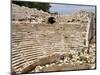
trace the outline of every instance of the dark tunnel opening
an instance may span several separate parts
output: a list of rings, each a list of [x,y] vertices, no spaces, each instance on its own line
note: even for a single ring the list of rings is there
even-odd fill
[[[55,17],[49,17],[48,20],[49,25],[50,24],[54,24],[56,22]]]

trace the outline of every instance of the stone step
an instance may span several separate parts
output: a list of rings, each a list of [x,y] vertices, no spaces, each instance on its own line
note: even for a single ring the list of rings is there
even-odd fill
[[[12,64],[15,66],[21,64],[25,62],[23,58],[19,58],[21,59],[18,59],[14,61],[12,61]]]
[[[87,64],[58,64],[60,65],[55,65],[47,67],[45,67],[41,70],[44,72],[49,72],[54,71],[52,72],[57,71],[65,71],[68,70],[66,71],[70,70],[72,71],[73,70],[81,70],[85,69],[83,70],[88,69],[91,67]],[[40,72],[41,72],[41,71],[40,70]]]
[[[24,56],[31,56],[29,55],[36,57],[34,56],[44,55],[40,52],[34,52],[36,53],[32,52],[30,53],[24,53]]]
[[[13,58],[19,57],[19,54],[17,54],[15,55],[10,56]]]
[[[19,55],[16,57],[12,57],[12,61],[16,61],[17,60],[22,58],[20,57],[19,56]]]

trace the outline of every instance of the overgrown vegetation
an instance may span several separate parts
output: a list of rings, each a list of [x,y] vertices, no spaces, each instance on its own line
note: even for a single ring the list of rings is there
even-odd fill
[[[22,6],[28,7],[31,8],[37,8],[38,10],[42,10],[48,12],[49,12],[49,8],[51,7],[49,3],[45,3],[33,2],[20,1],[12,1],[12,3]]]

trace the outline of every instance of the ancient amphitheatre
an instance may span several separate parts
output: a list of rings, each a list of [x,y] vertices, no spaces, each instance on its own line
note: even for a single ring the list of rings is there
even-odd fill
[[[37,10],[36,8],[32,9],[27,7],[22,6],[22,7],[15,4],[12,4],[12,16],[11,35],[12,39],[11,43],[12,49],[11,55],[12,61],[12,72],[19,73],[27,73],[46,72],[53,71],[78,70],[91,69],[95,69],[96,67],[96,45],[96,18],[95,13],[83,11],[72,12],[74,14],[65,16],[66,15],[52,15],[48,13],[41,10]],[[54,17],[56,21],[54,24],[49,24],[48,22],[48,18],[50,17]]]

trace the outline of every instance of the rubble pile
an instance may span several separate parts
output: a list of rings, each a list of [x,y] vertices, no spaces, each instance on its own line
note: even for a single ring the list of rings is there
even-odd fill
[[[44,19],[48,16],[50,15],[50,14],[41,10],[37,10],[36,8],[30,8],[23,6],[19,6],[15,4],[12,4],[12,20],[15,21],[25,21],[23,22],[28,21],[30,22],[31,20],[34,24],[34,22],[39,22],[40,24],[43,20]]]
[[[90,51],[89,55],[87,52],[87,48],[83,48],[82,50],[82,48],[75,50],[69,50],[71,51],[67,54],[66,55],[62,60],[60,60],[57,62],[49,64],[41,65],[36,66],[36,68],[30,72],[43,72],[54,71],[58,71],[59,69],[59,71],[66,70],[66,69],[69,70],[76,70],[80,69],[78,70],[83,69],[94,69],[96,66],[95,62],[96,64],[95,60],[96,61],[95,53],[96,55],[95,48],[95,44],[92,44],[90,47]],[[69,65],[74,65],[72,67]],[[67,68],[66,66],[67,64]],[[60,69],[59,68],[60,65]],[[69,66],[71,67],[68,67]]]

